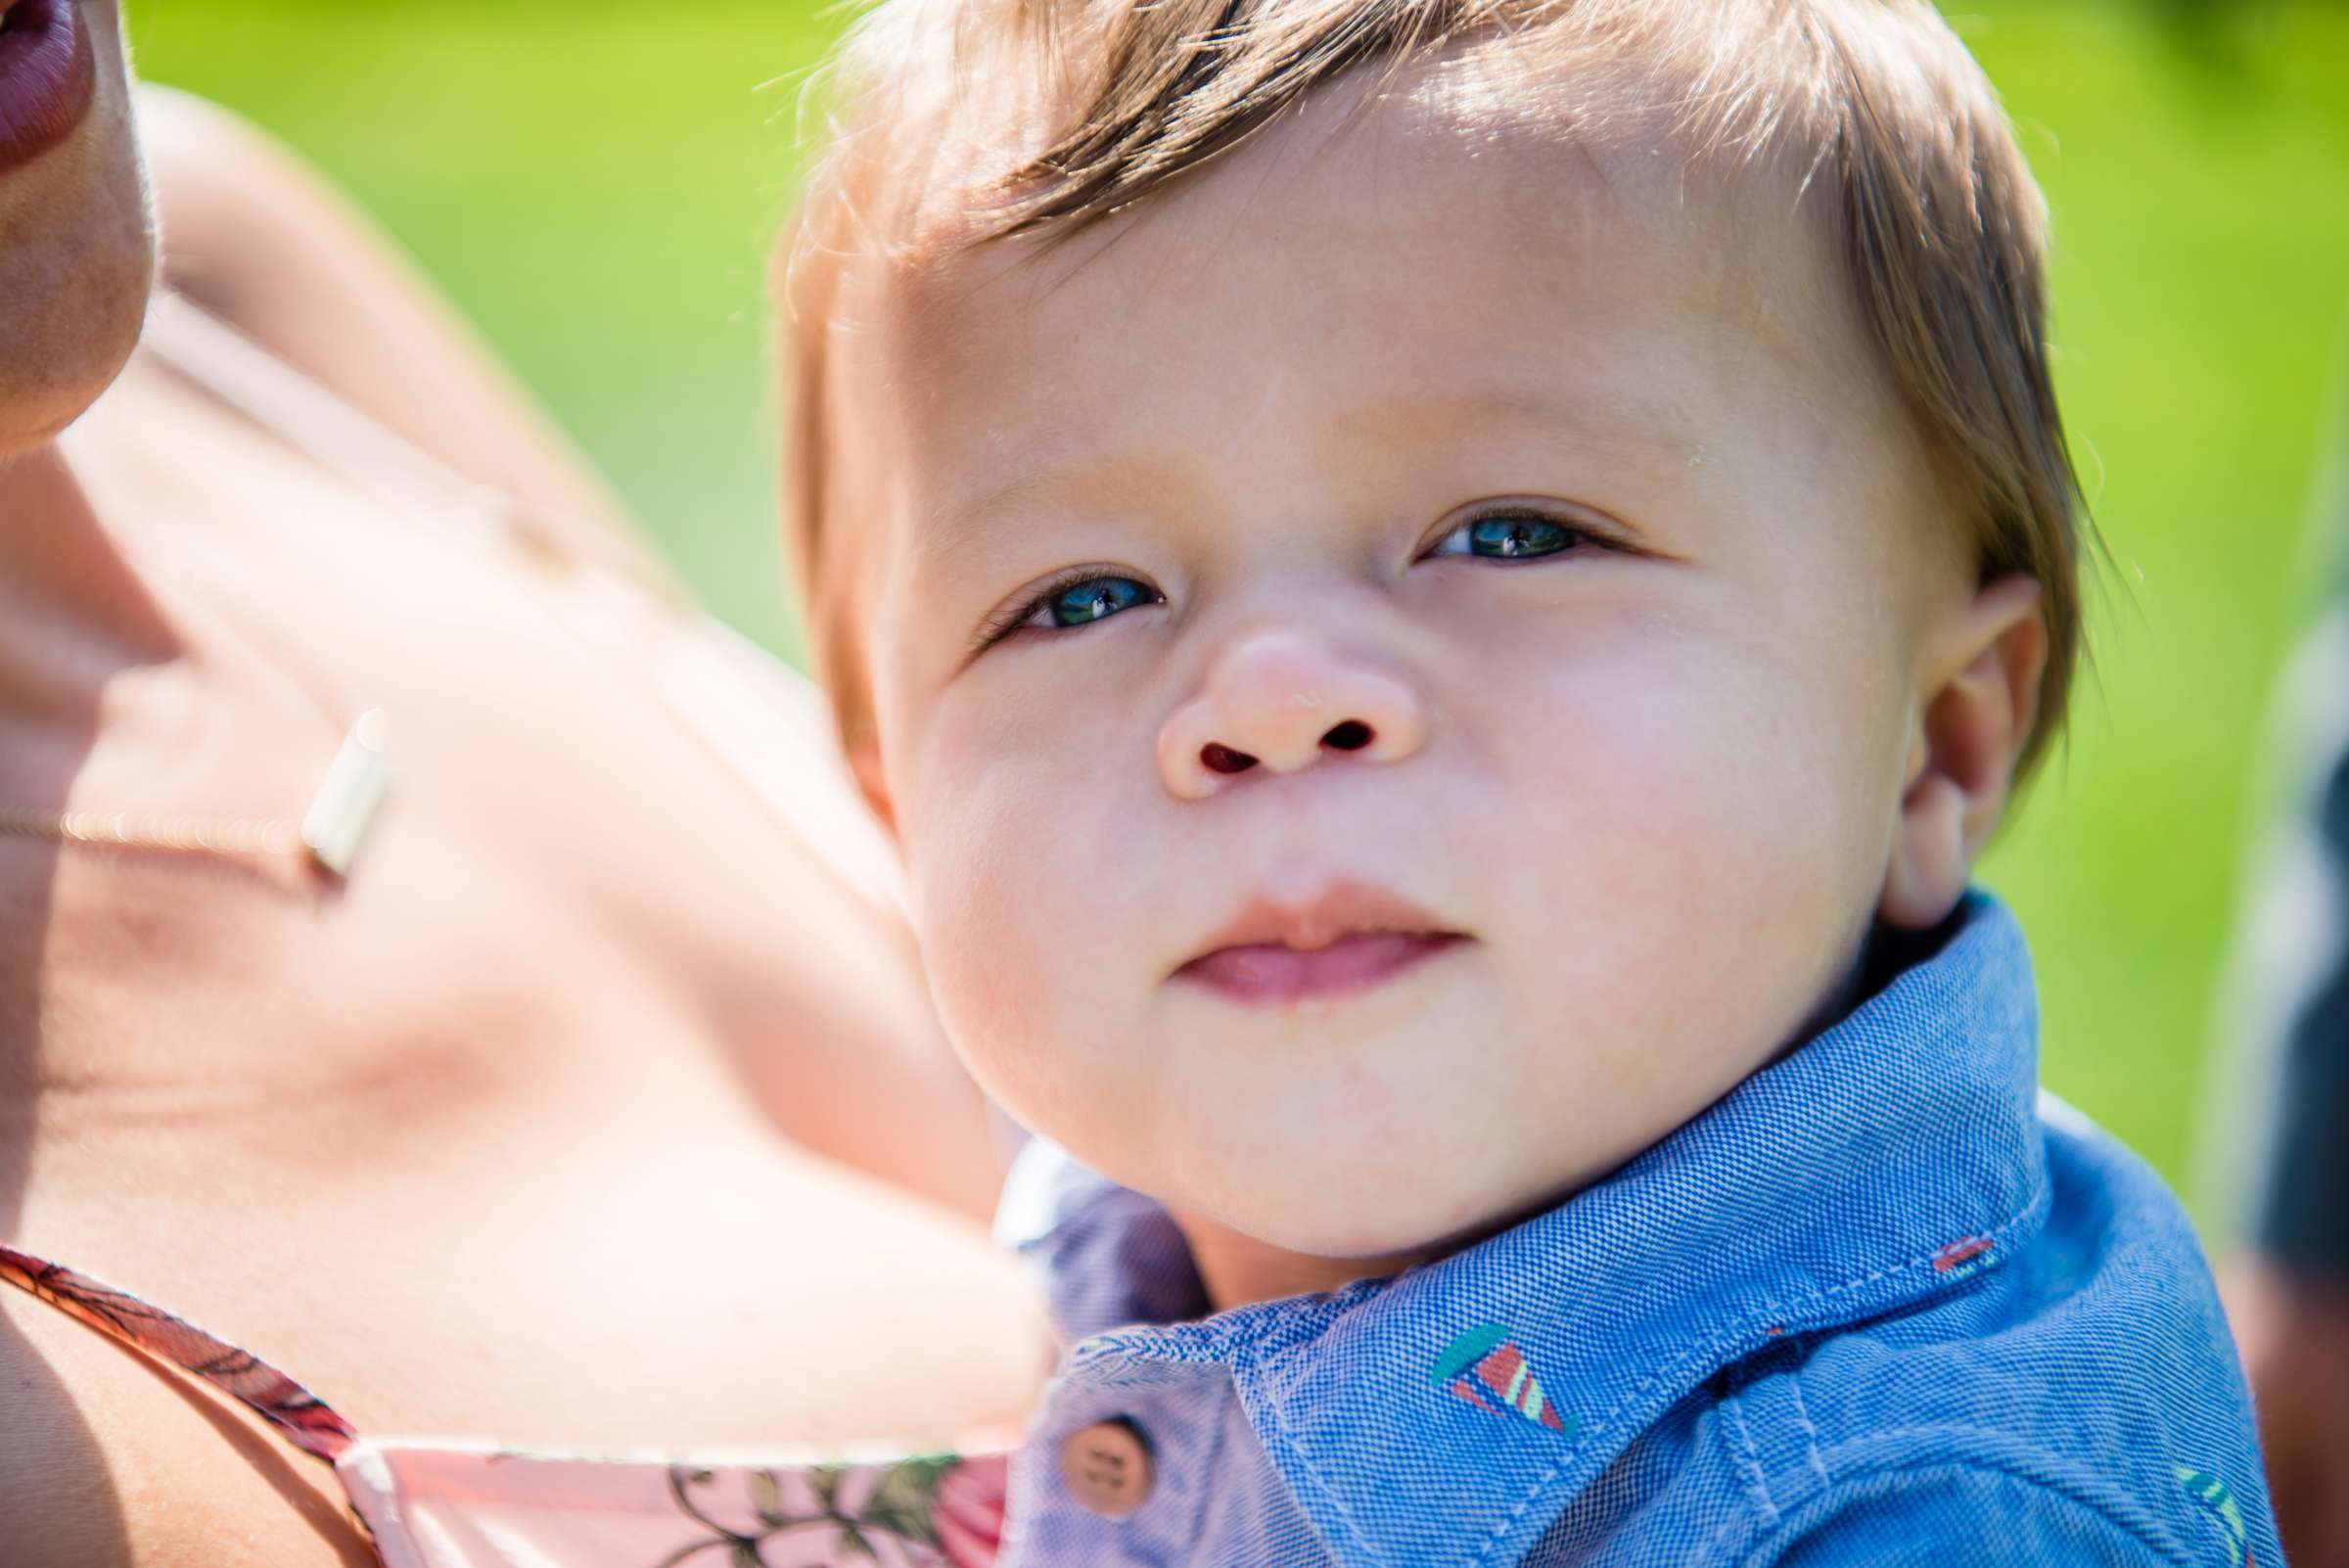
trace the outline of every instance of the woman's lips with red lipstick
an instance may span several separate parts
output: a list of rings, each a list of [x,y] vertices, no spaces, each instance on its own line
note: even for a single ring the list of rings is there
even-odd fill
[[[4,175],[41,156],[72,134],[86,115],[94,95],[96,72],[90,40],[71,0],[0,0],[0,175]]]
[[[1445,927],[1435,916],[1386,891],[1361,883],[1340,882],[1303,903],[1284,903],[1260,898],[1209,940],[1207,949],[1175,970],[1175,977],[1200,983],[1238,1002],[1261,1006],[1284,1006],[1306,999],[1364,992],[1470,939]]]

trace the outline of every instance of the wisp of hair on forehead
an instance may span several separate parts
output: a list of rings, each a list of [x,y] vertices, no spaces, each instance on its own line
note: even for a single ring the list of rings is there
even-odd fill
[[[1849,297],[1939,472],[1985,581],[2019,573],[2039,581],[2050,647],[2034,730],[2018,770],[2027,775],[2062,724],[2081,643],[2081,540],[2092,540],[2053,393],[2046,334],[2047,209],[1990,83],[1927,0],[882,0],[851,28],[819,76],[823,134],[802,206],[776,258],[784,317],[785,518],[812,662],[852,745],[870,741],[862,611],[847,583],[860,522],[828,509],[827,337],[836,325],[843,275],[860,262],[912,266],[1014,236],[1075,234],[1191,174],[1342,74],[1471,50],[1533,96],[1581,70],[1634,83],[1688,159],[1763,160],[1793,170],[1833,225]]]

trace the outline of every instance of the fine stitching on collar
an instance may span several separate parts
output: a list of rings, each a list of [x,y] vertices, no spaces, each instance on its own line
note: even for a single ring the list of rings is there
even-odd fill
[[[1848,1492],[1876,1477],[1991,1476],[2004,1478],[2029,1490],[2057,1497],[2085,1511],[2112,1532],[2158,1560],[2176,1563],[2182,1559],[2116,1515],[2099,1499],[2056,1478],[2036,1475],[1994,1455],[1867,1466],[1842,1478],[1841,1491]],[[1782,1520],[1756,1535],[1737,1558],[1739,1564],[1751,1563],[1776,1545],[1774,1537],[1785,1526]],[[1807,1512],[1837,1495],[1823,1491],[1800,1511]]]
[[[1212,1479],[1218,1475],[1228,1441],[1229,1421],[1224,1411],[1220,1410],[1211,1430],[1212,1434],[1200,1470],[1201,1475]],[[1197,1488],[1198,1499],[1194,1508],[1189,1539],[1195,1542],[1202,1539],[1201,1523],[1214,1497],[1212,1485]]]
[[[1790,1367],[1785,1374],[1787,1390],[1803,1436],[1805,1456],[1822,1486],[1830,1484],[1830,1478],[1823,1461],[1818,1429],[1810,1416],[1801,1391],[1802,1381],[1799,1367]]]
[[[1114,1348],[1121,1356],[1172,1365],[1221,1364],[1237,1369],[1245,1360],[1254,1370],[1281,1358],[1305,1351],[1348,1313],[1391,1289],[1401,1276],[1381,1276],[1354,1281],[1336,1291],[1313,1299],[1288,1298],[1228,1309],[1202,1319],[1166,1324],[1138,1323],[1103,1331],[1081,1340],[1075,1350],[1088,1360],[1087,1347]]]
[[[1342,1488],[1333,1486],[1314,1465],[1310,1455],[1310,1445],[1297,1442],[1282,1416],[1276,1401],[1267,1407],[1267,1414],[1291,1440],[1289,1456],[1298,1469],[1332,1505],[1336,1513],[1344,1519],[1348,1533],[1365,1564],[1382,1565],[1388,1562],[1384,1552],[1379,1550],[1355,1515]],[[1251,1372],[1262,1366],[1264,1359],[1253,1355],[1249,1357]],[[1292,1352],[1300,1347],[1285,1347],[1283,1353]],[[1325,1320],[1318,1332],[1330,1326]]]
[[[1660,1381],[1679,1385],[1689,1366],[1716,1356],[1723,1348],[1772,1322],[1782,1321],[1775,1309],[1766,1304],[1761,1312],[1748,1312],[1738,1322],[1697,1345],[1662,1368],[1652,1371],[1602,1415],[1586,1422],[1581,1437],[1533,1483],[1516,1506],[1505,1514],[1470,1562],[1471,1568],[1490,1562],[1521,1516],[1576,1462],[1592,1450],[1626,1408],[1642,1400]],[[1933,1254],[1929,1249],[1905,1261],[1827,1287],[1800,1306],[1813,1307],[1890,1275],[1931,1266]],[[2052,1190],[2043,1178],[2027,1206],[1985,1233],[1996,1243],[2003,1243],[2012,1234],[2044,1221]],[[2001,1244],[1998,1256],[2004,1258],[2008,1250]],[[1771,1336],[1763,1336],[1756,1347],[1769,1342]]]
[[[1385,1565],[1388,1560],[1356,1517],[1342,1488],[1334,1487],[1314,1466],[1309,1455],[1310,1445],[1295,1442],[1274,1402],[1267,1407],[1267,1416],[1292,1437],[1290,1457],[1302,1473],[1309,1477],[1317,1491],[1330,1500],[1336,1513],[1343,1518],[1352,1543],[1366,1565]],[[1269,1360],[1309,1349],[1311,1340],[1326,1330],[1339,1314],[1332,1312],[1308,1335],[1291,1335],[1293,1343],[1269,1350],[1246,1341],[1230,1362],[1235,1375],[1235,1389],[1240,1385],[1236,1375],[1244,1365],[1253,1378]],[[1378,1294],[1385,1281],[1362,1281],[1366,1288],[1359,1299],[1366,1300]],[[1342,1295],[1352,1296],[1352,1287]]]
[[[1332,1502],[1336,1512],[1344,1518],[1352,1542],[1359,1548],[1363,1561],[1367,1564],[1385,1564],[1388,1559],[1372,1545],[1363,1528],[1356,1518],[1341,1490],[1331,1486],[1314,1468],[1301,1449],[1293,1457],[1296,1464]]]
[[[1749,1495],[1757,1500],[1767,1520],[1774,1525],[1779,1515],[1779,1509],[1770,1492],[1767,1475],[1744,1415],[1742,1399],[1734,1394],[1722,1399],[1717,1408],[1723,1417],[1734,1425],[1738,1447],[1735,1461],[1740,1480],[1746,1484]]]

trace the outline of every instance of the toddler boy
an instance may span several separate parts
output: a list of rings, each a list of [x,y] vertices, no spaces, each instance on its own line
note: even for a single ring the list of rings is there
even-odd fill
[[[2044,209],[1987,81],[1920,0],[886,0],[844,48],[834,141],[791,249],[794,535],[814,648],[867,793],[894,829],[941,1016],[979,1081],[1036,1137],[1012,1171],[1000,1227],[1043,1263],[1071,1348],[1014,1469],[1007,1564],[2278,1562],[2241,1376],[2191,1230],[2155,1176],[2073,1112],[2037,1097],[2034,993],[2021,933],[1968,868],[2061,715],[2079,632],[2076,503],[2043,344]]]

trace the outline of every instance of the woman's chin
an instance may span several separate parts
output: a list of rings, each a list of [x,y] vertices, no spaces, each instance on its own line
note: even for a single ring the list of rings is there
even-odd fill
[[[91,4],[77,8],[95,60],[92,101],[63,140],[31,157],[0,167],[0,459],[29,450],[66,429],[111,384],[136,345],[156,272],[157,241],[145,176],[140,164],[117,23],[112,7]]]
[[[13,224],[0,229],[7,253],[0,260],[0,458],[21,454],[52,438],[73,422],[111,385],[136,346],[155,278],[157,247],[142,184],[133,168],[128,197],[68,212],[61,220],[35,231],[39,239],[20,245]]]
[[[61,435],[95,402],[126,363],[138,340],[146,293],[142,287],[128,292],[136,307],[76,312],[69,336],[0,330],[0,462],[35,449]]]

